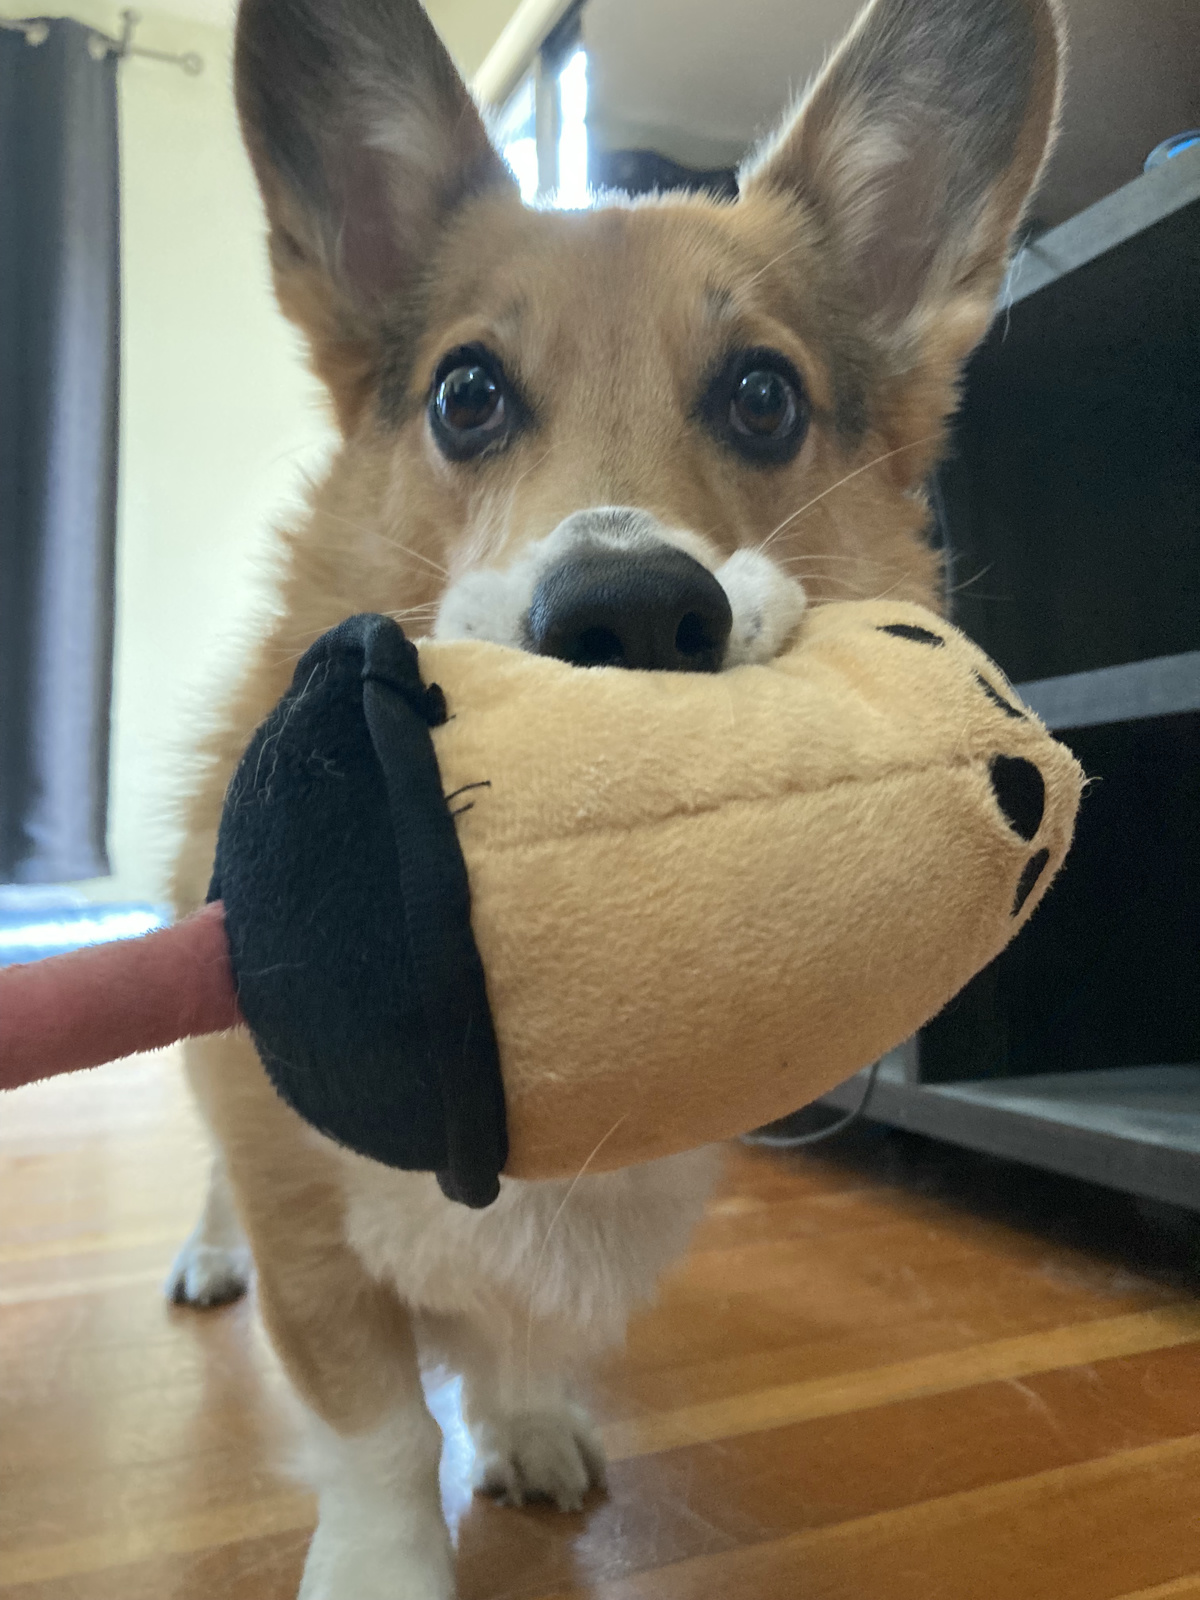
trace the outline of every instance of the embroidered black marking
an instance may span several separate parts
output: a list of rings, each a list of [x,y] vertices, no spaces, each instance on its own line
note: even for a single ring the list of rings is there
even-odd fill
[[[1008,716],[1015,719],[1025,720],[1025,713],[1006,700],[978,671],[974,676],[977,683],[991,701]]]
[[[444,692],[437,683],[426,685],[424,711],[426,719],[431,727],[437,727],[443,725],[448,720],[446,702]]]
[[[483,780],[465,784],[443,797],[448,804],[462,794],[469,791],[486,787],[491,787],[491,780]]]
[[[1039,769],[1031,762],[1023,758],[995,755],[989,765],[989,775],[997,801],[1011,827],[1027,842],[1033,839],[1041,823],[1045,805],[1045,784]]]
[[[945,640],[940,636],[927,629],[911,624],[898,623],[889,625],[882,625],[876,630],[904,639],[936,648],[944,647]]]
[[[1022,872],[1016,891],[1011,915],[1015,916],[1020,912],[1028,899],[1049,859],[1049,849],[1042,849],[1030,858]]]

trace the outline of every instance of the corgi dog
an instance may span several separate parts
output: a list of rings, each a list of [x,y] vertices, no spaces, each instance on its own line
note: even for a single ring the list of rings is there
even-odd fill
[[[276,611],[202,751],[173,890],[181,913],[204,900],[225,786],[253,730],[286,688],[298,657],[320,633],[356,611],[387,611],[415,634],[484,639],[590,666],[715,672],[769,659],[788,641],[806,604],[886,595],[939,604],[940,562],[927,541],[924,483],[942,448],[963,362],[989,325],[1017,228],[1053,135],[1059,99],[1060,27],[1053,0],[873,0],[782,127],[744,166],[737,198],[604,196],[580,212],[528,208],[418,0],[241,0],[234,71],[240,120],[264,201],[277,300],[302,333],[336,415],[341,444],[304,517],[282,534]],[[451,1600],[456,1579],[438,1491],[439,1434],[422,1397],[423,1361],[459,1372],[481,1489],[514,1504],[536,1497],[571,1510],[604,1481],[604,1454],[582,1399],[588,1360],[621,1340],[629,1315],[686,1242],[714,1181],[710,1150],[566,1184],[504,1181],[497,1202],[477,1212],[444,1199],[432,1175],[387,1169],[337,1146],[300,1121],[274,1092],[246,1034],[233,1032],[187,1045],[188,1075],[218,1150],[204,1216],[178,1258],[169,1288],[176,1300],[209,1305],[242,1292],[253,1256],[263,1321],[309,1417],[319,1515],[300,1590],[303,1600]]]

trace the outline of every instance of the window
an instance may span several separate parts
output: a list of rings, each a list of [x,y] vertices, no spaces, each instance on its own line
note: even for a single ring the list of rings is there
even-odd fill
[[[496,130],[496,137],[502,154],[517,179],[523,201],[531,205],[539,193],[539,175],[536,130],[536,107],[533,75],[529,74],[505,107]]]
[[[577,44],[552,58],[544,48],[534,70],[526,77],[505,106],[496,128],[497,142],[518,183],[523,201],[567,209],[584,209],[590,204],[588,135],[587,131],[588,65],[587,52]]]
[[[557,75],[559,126],[556,194],[554,204],[563,209],[583,209],[589,204],[588,167],[588,138],[586,120],[588,93],[587,54],[582,48],[575,48]]]

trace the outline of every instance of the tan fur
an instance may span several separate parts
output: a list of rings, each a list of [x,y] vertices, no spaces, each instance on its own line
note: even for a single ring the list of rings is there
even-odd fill
[[[206,746],[174,887],[181,912],[203,899],[225,783],[253,728],[285,689],[299,654],[324,630],[357,610],[389,611],[424,633],[446,584],[472,568],[503,566],[581,507],[622,504],[650,511],[715,569],[733,550],[760,545],[815,600],[881,596],[938,604],[939,563],[922,538],[927,512],[920,487],[942,448],[962,360],[987,326],[1014,226],[1045,149],[1057,96],[1052,12],[1029,0],[1037,59],[1016,144],[950,249],[934,250],[917,299],[896,315],[866,304],[853,253],[871,226],[846,127],[879,120],[838,57],[796,124],[771,147],[735,205],[672,196],[574,214],[527,211],[486,153],[486,142],[416,6],[396,6],[409,88],[425,74],[433,88],[391,115],[384,83],[361,120],[374,195],[421,195],[438,133],[464,175],[452,204],[444,181],[423,200],[394,206],[393,237],[366,239],[369,272],[355,265],[342,224],[315,211],[342,167],[304,191],[277,170],[260,81],[273,45],[262,30],[274,0],[245,0],[239,63],[241,110],[272,223],[272,261],[281,306],[305,331],[343,433],[342,446],[306,517],[283,531],[278,613]],[[558,1220],[563,1189],[507,1184],[495,1217],[450,1214],[426,1176],[384,1172],[336,1150],[301,1124],[274,1094],[243,1036],[189,1046],[189,1072],[224,1156],[258,1267],[264,1320],[290,1376],[312,1409],[342,1434],[364,1433],[392,1408],[414,1405],[417,1369],[406,1299],[445,1344],[468,1344],[482,1326],[497,1330],[487,1362],[508,1370],[506,1406],[538,1391],[530,1366],[554,1372],[612,1337],[696,1215],[711,1177],[704,1158],[582,1181]],[[789,357],[810,391],[813,427],[794,462],[767,470],[741,462],[699,427],[692,412],[706,373],[730,345],[768,345]],[[433,371],[445,351],[474,339],[486,343],[522,383],[537,424],[494,458],[456,465],[441,458],[424,417]],[[590,1271],[609,1273],[614,1316],[592,1328],[578,1312]],[[507,1237],[516,1240],[509,1279],[488,1269]],[[304,1594],[342,1594],[334,1579],[312,1578]],[[539,1300],[533,1262],[558,1289]],[[393,1222],[409,1229],[402,1247],[387,1244]],[[444,1576],[418,1591],[446,1593]],[[900,10],[883,0],[870,15]]]

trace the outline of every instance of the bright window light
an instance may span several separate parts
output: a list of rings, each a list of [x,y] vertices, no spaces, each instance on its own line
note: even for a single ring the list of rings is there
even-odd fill
[[[496,130],[496,137],[503,156],[518,181],[522,200],[531,205],[536,199],[539,188],[539,178],[535,121],[535,95],[532,77],[527,77],[505,107]]]
[[[588,95],[587,64],[586,50],[578,49],[570,57],[559,73],[560,133],[558,152],[558,186],[554,204],[560,209],[583,209],[589,205],[588,171],[588,141],[586,119]]]
[[[514,139],[503,147],[503,156],[517,180],[523,202],[530,205],[536,200],[539,184],[538,161],[536,139],[531,136]]]
[[[0,949],[57,949],[66,946],[81,946],[140,936],[162,926],[162,918],[156,912],[139,910],[24,924],[0,928]]]

